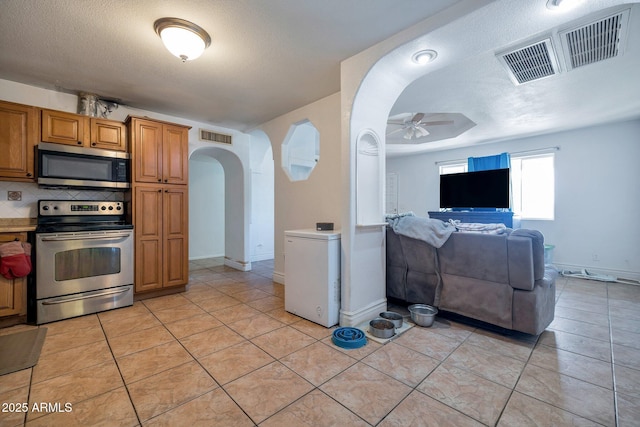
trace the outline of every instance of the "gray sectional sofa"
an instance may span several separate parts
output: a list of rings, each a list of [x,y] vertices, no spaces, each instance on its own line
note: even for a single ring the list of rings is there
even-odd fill
[[[539,231],[525,229],[509,230],[500,235],[488,234],[453,232],[439,249],[424,241],[398,234],[388,227],[386,243],[387,265],[387,297],[411,303],[424,303],[436,306],[441,310],[454,313],[512,330],[538,335],[553,321],[555,305],[555,287],[556,271],[544,265],[544,238]]]

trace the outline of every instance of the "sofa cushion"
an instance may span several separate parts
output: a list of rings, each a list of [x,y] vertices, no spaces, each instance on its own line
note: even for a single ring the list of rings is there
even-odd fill
[[[509,279],[507,260],[507,252],[506,235],[493,235],[469,233],[456,233],[452,234],[444,245],[438,249],[438,256],[441,273],[472,278],[481,280],[507,284]]]
[[[514,289],[507,285],[494,282],[481,280],[465,277],[442,274],[443,287],[438,308],[459,314],[509,329],[512,329],[512,305]]]

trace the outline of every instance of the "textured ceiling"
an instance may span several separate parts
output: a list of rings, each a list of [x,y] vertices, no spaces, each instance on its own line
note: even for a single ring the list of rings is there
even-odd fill
[[[200,0],[178,1],[143,0],[0,0],[0,78],[38,86],[72,92],[84,91],[115,99],[126,105],[239,129],[247,129],[336,92],[340,91],[340,62],[457,2],[452,0],[321,0]],[[154,21],[162,17],[176,17],[192,21],[205,29],[212,36],[212,44],[199,59],[184,63],[167,52],[153,28]]]
[[[407,144],[398,133],[388,140],[387,155],[396,155],[451,148],[560,131],[640,117],[640,16],[640,4],[609,1],[584,1],[575,9],[562,13],[555,12],[546,8],[546,1],[507,1],[494,3],[470,17],[451,24],[434,36],[438,41],[457,37],[479,47],[475,54],[457,58],[449,65],[436,69],[410,84],[400,96],[391,110],[391,116],[406,112],[443,113],[461,112],[477,125],[455,138],[430,141],[430,137]],[[631,12],[626,27],[627,34],[620,44],[620,56],[570,70],[564,58],[564,51],[559,34],[629,8]],[[546,38],[551,39],[560,68],[556,75],[518,85],[513,82],[497,57],[500,53],[527,45]],[[455,55],[457,47],[449,45],[451,49],[441,54]],[[470,28],[469,22],[473,22],[478,27]]]
[[[199,0],[180,1],[138,0],[0,0],[0,78],[72,93],[86,91],[133,107],[242,130],[246,130],[340,90],[340,62],[411,26],[459,2],[452,0]],[[496,53],[546,36],[558,43],[557,32],[624,4],[625,0],[583,0],[570,12],[555,12],[546,8],[546,0],[498,0],[435,30],[427,36],[439,51],[433,71],[409,85],[392,108],[391,115],[411,112],[463,114],[477,125],[457,137],[418,144],[395,141],[387,147],[390,154],[403,154],[468,145],[640,117],[640,5],[632,1],[628,36],[621,57],[569,71],[563,68],[558,75],[516,87],[496,58]],[[183,63],[168,53],[153,29],[153,22],[160,17],[178,17],[197,23],[211,34],[213,42],[200,59]],[[471,45],[475,47],[475,54],[468,54]]]

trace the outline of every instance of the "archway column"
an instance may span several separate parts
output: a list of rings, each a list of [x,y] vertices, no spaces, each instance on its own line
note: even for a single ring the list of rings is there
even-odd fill
[[[491,3],[487,0],[473,0],[460,2],[428,19],[344,61],[341,67],[342,153],[342,199],[343,203],[342,222],[341,305],[340,324],[344,326],[354,326],[374,317],[386,309],[386,276],[385,229],[383,225],[375,225],[375,217],[382,224],[384,220],[384,207],[379,205],[378,212],[370,212],[365,215],[368,220],[366,224],[359,224],[357,183],[363,176],[357,177],[357,150],[359,139],[364,134],[373,135],[379,142],[379,154],[384,160],[386,122],[393,104],[405,88],[414,80],[436,69],[446,66],[452,60],[442,59],[425,67],[412,62],[411,57],[416,51],[433,48],[429,38],[431,33],[464,16]],[[373,192],[378,192],[384,201],[385,166],[383,160],[379,169],[372,172],[371,185],[376,186]]]

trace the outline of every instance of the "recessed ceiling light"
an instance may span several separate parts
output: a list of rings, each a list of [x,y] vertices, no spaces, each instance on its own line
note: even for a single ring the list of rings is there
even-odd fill
[[[548,0],[546,6],[548,9],[553,10],[567,10],[571,9],[577,5],[580,1],[581,0]]]
[[[179,58],[184,62],[198,58],[211,43],[211,39],[208,33],[203,29],[197,25],[188,21],[177,18],[162,18],[155,21],[154,26],[155,31],[161,38],[166,48],[174,55]]]
[[[421,65],[426,64],[433,61],[437,56],[437,52],[436,51],[427,49],[428,50],[422,50],[417,52],[413,54],[412,59],[412,61],[416,63]]]

